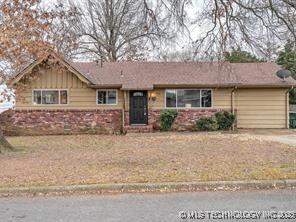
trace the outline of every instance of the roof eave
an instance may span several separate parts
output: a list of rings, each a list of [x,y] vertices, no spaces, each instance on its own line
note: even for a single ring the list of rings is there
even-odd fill
[[[153,87],[122,87],[121,90],[125,90],[129,91],[134,90],[152,90],[155,88]]]
[[[88,84],[89,89],[90,88],[98,89],[102,88],[100,89],[104,88],[106,89],[117,88],[122,88],[122,85],[120,84]]]
[[[230,83],[228,84],[160,84],[154,85],[155,88],[159,88],[178,87],[201,87],[206,87],[225,88],[235,87],[238,88],[287,88],[296,87],[296,82],[295,84],[291,83],[275,84],[250,84],[234,83]]]
[[[240,84],[242,85],[237,85],[237,88],[288,88],[295,87],[296,85],[296,84]]]
[[[210,87],[221,88],[225,88],[234,87],[238,85],[239,84],[230,83],[228,84],[156,84],[155,83],[154,88],[160,88],[177,87],[187,87],[185,88],[194,87]]]

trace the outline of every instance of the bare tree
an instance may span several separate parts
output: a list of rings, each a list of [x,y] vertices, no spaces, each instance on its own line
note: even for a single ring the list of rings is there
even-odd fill
[[[168,32],[165,32],[166,22],[161,16],[161,11],[157,5],[153,6],[153,11],[149,8],[146,1],[132,0],[83,0],[81,4],[76,2],[78,1],[70,0],[70,5],[79,10],[79,22],[74,23],[73,25],[80,39],[79,46],[79,53],[93,57],[101,58],[106,61],[112,61],[138,59],[142,59],[144,51],[147,51],[148,44],[153,45],[154,41],[168,36]]]
[[[197,11],[194,19],[190,24],[200,26],[200,35],[194,39],[196,52],[202,57],[214,59],[223,58],[224,53],[228,51],[233,47],[242,46],[252,52],[263,56],[272,57],[272,48],[275,44],[282,45],[288,39],[292,39],[296,43],[296,4],[295,0],[190,0],[158,0],[159,4],[166,4],[166,13],[175,18],[175,21],[181,26],[187,26],[189,23],[184,22],[186,17],[186,9],[183,8],[187,5],[187,10],[194,10],[194,3],[198,2],[202,4],[202,9]],[[277,50],[276,46],[273,50]]]
[[[59,4],[55,5],[51,8],[45,10],[52,12],[53,15],[50,21],[50,25],[48,26],[48,30],[46,30],[46,41],[48,41],[51,48],[60,55],[64,56],[64,57],[69,59],[75,57],[78,46],[78,37],[75,31],[71,26],[77,22],[77,10],[74,8],[68,7],[60,2]]]

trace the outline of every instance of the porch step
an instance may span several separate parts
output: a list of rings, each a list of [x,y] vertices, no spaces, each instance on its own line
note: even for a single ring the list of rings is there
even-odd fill
[[[125,126],[124,128],[124,132],[127,133],[149,133],[153,132],[153,126],[151,125],[131,125],[129,126]]]

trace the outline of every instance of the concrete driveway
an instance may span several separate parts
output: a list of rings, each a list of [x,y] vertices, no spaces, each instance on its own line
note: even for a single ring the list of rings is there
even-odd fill
[[[296,130],[294,129],[248,129],[240,129],[242,130],[238,130],[238,134],[243,134],[248,135],[253,137],[257,137],[257,139],[261,140],[272,141],[281,143],[293,146],[296,146]]]
[[[296,134],[294,135],[278,135],[268,136],[264,136],[264,139],[271,141],[283,143],[289,145],[296,146]]]

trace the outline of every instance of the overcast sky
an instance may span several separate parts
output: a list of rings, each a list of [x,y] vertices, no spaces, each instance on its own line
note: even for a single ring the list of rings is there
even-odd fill
[[[11,102],[5,101],[7,102],[2,102],[2,103],[0,102],[0,111],[1,113],[1,109],[5,108],[9,108],[12,107],[13,103],[12,105],[12,102]],[[0,85],[0,101],[4,98],[2,96],[1,94],[5,88],[6,89],[7,89],[6,85]]]

